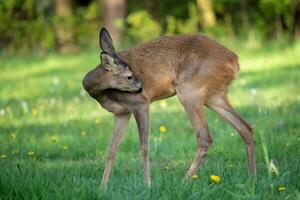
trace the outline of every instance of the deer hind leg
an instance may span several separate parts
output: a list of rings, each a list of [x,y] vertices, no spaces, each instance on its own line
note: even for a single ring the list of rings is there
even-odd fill
[[[111,142],[109,146],[108,153],[108,159],[103,175],[102,179],[101,186],[105,186],[107,183],[109,179],[109,178],[113,163],[115,157],[118,149],[121,143],[122,137],[128,124],[129,120],[131,116],[131,113],[126,113],[124,114],[119,114],[115,115],[115,125],[113,134]]]
[[[178,97],[184,108],[190,120],[192,125],[195,132],[197,143],[197,152],[192,164],[186,174],[185,178],[195,175],[197,172],[199,167],[203,161],[204,158],[207,154],[207,152],[212,143],[212,139],[208,128],[204,113],[204,98],[200,91],[194,90],[183,90],[177,89],[177,93]]]
[[[248,166],[249,174],[251,177],[255,177],[256,171],[256,167],[254,151],[254,147],[253,132],[252,128],[233,108],[228,101],[228,100],[225,94],[220,94],[222,95],[216,95],[210,98],[209,99],[206,104],[209,108],[216,112],[230,124],[241,136],[245,143],[247,148]]]

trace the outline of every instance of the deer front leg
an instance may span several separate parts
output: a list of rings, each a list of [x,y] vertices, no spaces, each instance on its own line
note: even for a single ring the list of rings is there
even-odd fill
[[[145,105],[133,112],[136,120],[139,132],[139,136],[141,151],[142,156],[143,160],[144,168],[144,179],[145,183],[149,188],[151,184],[150,171],[149,159],[148,146],[149,126],[149,105]]]
[[[122,138],[123,135],[128,124],[129,120],[131,116],[131,113],[126,113],[122,114],[116,114],[115,117],[115,121],[114,130],[111,142],[109,146],[108,153],[108,159],[103,175],[102,179],[101,186],[105,186],[107,183],[109,179],[110,174],[115,156],[120,145]]]
[[[212,139],[208,128],[204,113],[204,101],[203,94],[196,90],[193,90],[196,92],[190,92],[184,88],[177,88],[177,94],[190,120],[194,130],[197,142],[197,152],[192,164],[191,165],[185,176],[185,178],[191,177],[197,173],[199,167],[202,163],[204,158],[207,154],[208,150],[212,143]]]

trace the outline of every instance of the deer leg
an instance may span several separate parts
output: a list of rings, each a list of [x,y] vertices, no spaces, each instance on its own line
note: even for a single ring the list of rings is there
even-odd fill
[[[232,127],[236,129],[237,131],[241,136],[245,143],[247,147],[248,166],[249,174],[251,177],[255,177],[256,173],[256,167],[254,149],[253,131],[251,126],[235,111],[228,101],[226,97],[213,97],[207,102],[207,106],[216,112],[229,123]]]
[[[108,159],[103,175],[102,179],[101,186],[105,186],[107,183],[109,179],[109,178],[113,163],[115,157],[118,149],[121,143],[122,137],[128,124],[129,120],[131,116],[131,113],[126,113],[124,114],[116,114],[115,117],[115,121],[114,130],[111,142],[109,146],[108,153]]]
[[[197,92],[187,94],[177,91],[177,96],[178,94],[179,99],[183,106],[190,120],[196,135],[197,143],[197,152],[192,164],[186,174],[185,178],[195,175],[197,172],[199,167],[203,161],[204,158],[207,154],[207,152],[212,143],[212,139],[208,128],[204,113],[204,102],[202,97],[200,93],[195,93]]]
[[[144,172],[144,179],[145,183],[149,188],[151,184],[150,171],[149,159],[148,146],[149,126],[149,105],[145,105],[147,106],[140,107],[133,112],[134,115],[137,123],[139,134],[140,145],[142,158],[143,158]]]

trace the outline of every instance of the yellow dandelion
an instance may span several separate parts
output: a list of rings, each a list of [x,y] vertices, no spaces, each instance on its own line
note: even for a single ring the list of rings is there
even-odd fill
[[[38,114],[38,110],[35,108],[33,108],[31,112],[33,116],[36,116]]]
[[[199,178],[199,176],[198,175],[194,175],[191,177],[193,181],[194,180],[195,180]]]
[[[48,139],[53,142],[57,142],[58,141],[58,137],[56,136],[52,136]]]
[[[159,131],[162,133],[164,133],[168,130],[167,129],[166,127],[162,125],[162,126],[159,127]]]
[[[11,134],[10,132],[10,138],[14,140],[15,138],[16,140],[16,133],[12,132]]]
[[[12,153],[14,155],[19,153],[19,150],[12,150],[11,154]]]
[[[100,123],[100,119],[98,118],[96,118],[95,121],[96,124],[99,124]]]
[[[160,107],[164,109],[167,107],[167,102],[165,100],[161,100],[163,101],[160,101]]]
[[[210,177],[213,182],[218,183],[222,180],[221,179],[220,176],[216,175],[211,175],[211,177]]]
[[[27,154],[30,158],[31,157],[35,155],[35,152],[33,151],[28,151]]]
[[[2,159],[6,159],[8,157],[4,154],[1,154],[0,158]]]
[[[87,132],[86,134],[86,131],[81,131],[81,136],[86,136]]]
[[[68,150],[69,147],[67,145],[63,145],[62,148],[64,150]]]
[[[283,192],[287,189],[286,188],[285,186],[279,186],[278,189],[278,191]]]

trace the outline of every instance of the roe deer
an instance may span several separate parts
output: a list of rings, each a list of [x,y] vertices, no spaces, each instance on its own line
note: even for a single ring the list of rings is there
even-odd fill
[[[107,184],[115,156],[121,142],[125,130],[132,113],[137,121],[141,151],[144,165],[144,180],[147,185],[151,185],[148,147],[149,125],[149,106],[153,101],[177,95],[189,118],[195,132],[197,143],[197,152],[192,164],[187,172],[186,177],[196,174],[199,167],[207,153],[208,149],[212,145],[212,140],[204,114],[204,105],[217,113],[236,129],[246,144],[248,160],[248,169],[251,176],[255,175],[256,168],[255,163],[253,134],[251,126],[233,109],[227,98],[228,86],[237,75],[239,71],[238,59],[237,55],[208,37],[200,35],[181,35],[162,37],[133,47],[120,52],[115,51],[111,37],[106,29],[102,28],[99,35],[99,44],[102,51],[101,56],[102,63],[86,75],[83,80],[83,85],[87,92],[100,103],[102,107],[113,113],[115,117],[115,124],[112,139],[108,151],[108,160],[104,172],[101,185]]]

